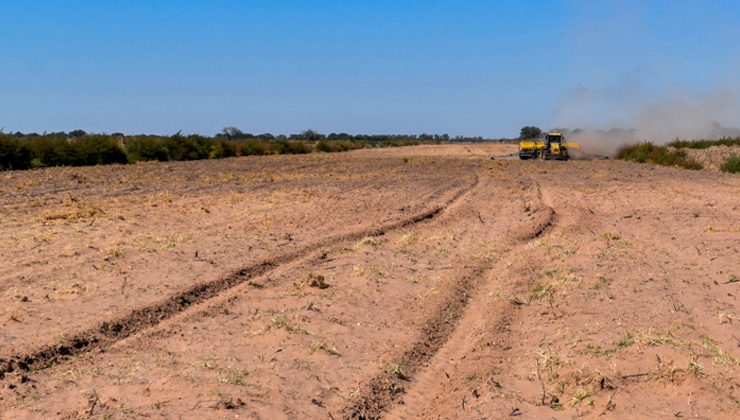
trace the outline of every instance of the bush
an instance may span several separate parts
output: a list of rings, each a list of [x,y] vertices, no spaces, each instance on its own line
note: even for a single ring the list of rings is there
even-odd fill
[[[72,166],[76,164],[75,153],[73,146],[64,136],[58,135],[46,135],[42,136],[35,136],[28,139],[28,147],[31,149],[33,158],[31,163],[32,167]]]
[[[128,157],[129,162],[154,161],[169,161],[169,152],[162,139],[158,138],[139,136],[136,137],[130,138],[125,141],[125,151]]]
[[[694,170],[703,169],[702,165],[688,158],[685,152],[681,150],[672,150],[665,146],[657,146],[649,142],[623,146],[618,149],[614,157],[618,159],[643,163],[650,163],[668,166],[675,166],[687,169]]]
[[[272,142],[273,150],[276,154],[305,154],[310,153],[314,150],[308,143],[300,141],[292,141],[280,140],[273,143]]]
[[[74,165],[80,166],[87,165],[97,165],[118,163],[123,164],[128,163],[128,157],[119,143],[109,136],[95,135],[84,135],[70,142],[74,153]]]
[[[211,140],[201,136],[193,135],[186,137],[178,133],[165,139],[164,144],[168,151],[169,160],[177,161],[181,161],[205,159],[209,157],[211,149]]]
[[[394,147],[420,144],[420,137],[404,135],[351,135],[343,133],[327,136],[308,130],[292,139],[267,133],[258,136],[242,133],[239,138],[229,138],[231,131],[212,137],[193,135],[184,136],[179,132],[171,136],[141,135],[128,137],[120,133],[109,135],[87,133],[83,130],[75,130],[69,133],[62,132],[38,134],[34,133],[25,134],[18,132],[9,135],[0,132],[0,169],[22,169],[38,167],[92,165],[116,163],[130,163],[144,161],[174,161],[204,159],[215,159],[234,156],[281,154],[305,154],[317,151],[330,152],[340,152],[369,147]],[[423,135],[426,143],[438,142],[447,136]]]
[[[238,155],[243,156],[266,155],[271,154],[271,149],[270,145],[267,141],[259,140],[246,140],[238,142]]]
[[[32,150],[18,140],[0,134],[0,170],[27,169],[31,167],[32,155]]]
[[[724,172],[733,173],[740,173],[740,155],[732,155],[721,165],[720,170]]]
[[[740,146],[740,137],[736,138],[724,138],[716,140],[675,140],[667,145],[678,149],[679,148],[704,149],[714,146],[718,146],[722,145],[727,146]]]
[[[211,145],[211,149],[208,158],[211,159],[216,159],[228,157],[232,157],[237,155],[237,147],[233,142],[221,140],[214,140]]]
[[[340,152],[359,149],[364,147],[364,145],[358,142],[350,140],[319,140],[316,145],[316,150],[323,152]]]

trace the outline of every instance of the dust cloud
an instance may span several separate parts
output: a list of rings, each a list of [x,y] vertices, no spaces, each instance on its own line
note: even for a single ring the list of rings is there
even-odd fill
[[[740,112],[740,95],[726,88],[702,92],[689,92],[675,91],[656,100],[621,99],[617,96],[591,91],[581,88],[577,92],[565,96],[561,102],[561,112],[555,120],[562,126],[568,140],[581,143],[583,152],[590,155],[612,155],[621,145],[644,141],[662,144],[678,139],[714,139],[740,136]]]

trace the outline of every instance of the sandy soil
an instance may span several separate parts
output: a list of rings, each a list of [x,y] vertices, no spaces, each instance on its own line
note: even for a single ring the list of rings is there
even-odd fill
[[[1,175],[0,248],[0,413],[3,418],[155,417],[160,418],[489,418],[658,417],[737,418],[740,414],[740,335],[737,305],[740,265],[740,176],[702,171],[690,171],[613,161],[527,162],[489,159],[515,150],[515,145],[446,145],[358,151],[343,154],[247,158],[218,161],[14,172]]]
[[[714,146],[704,149],[693,149],[685,148],[680,150],[684,150],[689,158],[701,164],[705,170],[715,171],[719,171],[723,163],[732,155],[740,155],[740,146],[729,146],[721,145],[719,146]]]

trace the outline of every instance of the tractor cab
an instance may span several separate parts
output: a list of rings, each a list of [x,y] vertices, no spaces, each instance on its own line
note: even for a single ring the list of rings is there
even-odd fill
[[[548,132],[545,136],[545,142],[546,146],[550,146],[552,144],[556,144],[559,146],[563,141],[563,137],[562,133],[558,132]]]
[[[559,132],[548,132],[545,136],[544,148],[542,154],[543,159],[550,160],[567,160],[569,157],[565,144],[565,140],[563,134]]]

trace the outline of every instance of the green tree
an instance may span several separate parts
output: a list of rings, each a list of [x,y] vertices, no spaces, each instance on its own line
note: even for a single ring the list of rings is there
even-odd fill
[[[232,140],[241,138],[245,137],[245,133],[240,130],[239,128],[235,127],[224,127],[221,133],[220,132],[221,136],[225,137],[229,140]]]
[[[535,126],[525,126],[521,128],[519,138],[523,140],[536,138],[542,135],[542,130],[539,128]]]
[[[323,138],[324,136],[315,131],[311,129],[308,129],[304,131],[299,135],[299,139],[300,139],[308,141],[317,141]]]

